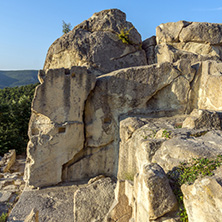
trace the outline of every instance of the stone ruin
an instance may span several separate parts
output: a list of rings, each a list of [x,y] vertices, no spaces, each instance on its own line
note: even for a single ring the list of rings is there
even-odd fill
[[[79,222],[92,221],[171,222],[178,221],[178,204],[166,174],[182,161],[200,157],[214,157],[222,153],[221,111],[222,107],[222,24],[214,24],[182,21],[162,24],[156,28],[156,35],[143,41],[140,35],[132,24],[126,21],[126,15],[117,8],[96,13],[92,17],[78,25],[71,31],[55,41],[49,48],[43,70],[40,70],[38,75],[40,83],[36,90],[32,105],[32,113],[29,126],[29,138],[25,174],[26,189],[52,187],[67,183],[79,184],[90,179],[87,186],[73,189],[73,205],[74,213],[63,221],[75,221]],[[199,180],[192,185],[184,185],[183,190],[189,221],[219,221],[222,216],[220,209],[222,203],[221,188],[222,175],[218,170],[213,177]],[[31,203],[23,213],[18,213],[32,191],[24,191],[18,203],[12,211],[10,218],[22,219],[31,212]],[[129,30],[129,44],[123,42],[119,35],[124,30]],[[212,196],[201,194],[205,187],[210,190]],[[39,212],[40,221],[48,221],[43,219],[43,213]],[[163,137],[164,129],[170,133]],[[191,137],[198,134],[203,136]]]

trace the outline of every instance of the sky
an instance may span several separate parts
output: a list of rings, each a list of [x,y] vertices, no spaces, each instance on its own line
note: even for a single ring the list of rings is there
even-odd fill
[[[143,40],[150,37],[155,34],[155,28],[162,23],[172,22],[176,22],[180,20],[203,22],[222,23],[222,0],[185,0],[187,1],[169,0],[117,0],[53,0],[0,0],[0,70],[13,70],[42,69],[44,64],[48,48],[58,38],[62,36],[62,23],[63,19],[66,23],[70,23],[73,27],[92,16],[96,12],[107,9],[113,8],[117,8],[126,13],[127,21],[131,21],[141,35]]]

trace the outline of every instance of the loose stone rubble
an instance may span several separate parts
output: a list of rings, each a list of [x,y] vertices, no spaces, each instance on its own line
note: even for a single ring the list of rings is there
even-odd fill
[[[2,213],[6,213],[10,210],[11,210],[14,205],[17,201],[19,196],[24,189],[25,185],[25,183],[23,179],[25,163],[25,158],[24,156],[20,156],[16,157],[16,153],[15,150],[10,150],[8,154],[7,152],[0,161],[1,172],[0,173],[0,215],[2,215]]]

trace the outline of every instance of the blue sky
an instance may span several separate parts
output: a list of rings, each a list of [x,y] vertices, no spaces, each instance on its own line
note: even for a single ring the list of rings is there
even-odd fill
[[[73,27],[92,16],[93,12],[98,12],[105,9],[113,8],[117,8],[125,12],[127,16],[127,20],[133,23],[142,36],[143,40],[155,34],[155,29],[159,24],[169,22],[175,22],[181,20],[204,22],[222,23],[222,4],[221,0],[193,0],[179,1],[173,0],[169,1],[163,0],[156,1],[142,0],[133,1],[129,0],[86,0],[82,1],[68,0],[0,0],[0,70],[37,69],[42,69],[48,48],[54,41],[62,35],[62,19]]]

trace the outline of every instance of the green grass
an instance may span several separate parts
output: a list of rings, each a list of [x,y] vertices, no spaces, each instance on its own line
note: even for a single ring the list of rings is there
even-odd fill
[[[7,213],[2,213],[2,215],[0,217],[0,222],[6,222],[8,214],[7,216]]]
[[[162,135],[162,137],[168,138],[169,140],[171,132],[172,131],[163,130]]]
[[[152,129],[150,130],[151,132],[151,134],[149,134],[149,138],[155,138],[157,131]],[[148,136],[146,136],[142,137],[146,140],[148,139]]]
[[[184,184],[188,184],[189,185],[194,183],[197,178],[202,178],[206,176],[211,176],[213,175],[213,171],[217,169],[217,167],[220,167],[222,163],[222,155],[218,155],[215,159],[201,158],[193,158],[192,161],[188,162],[183,162],[175,169],[171,171],[167,174],[174,193],[176,195],[180,208],[179,206],[180,221],[184,222],[188,222],[188,217],[183,202],[183,194],[181,190],[181,186]]]

